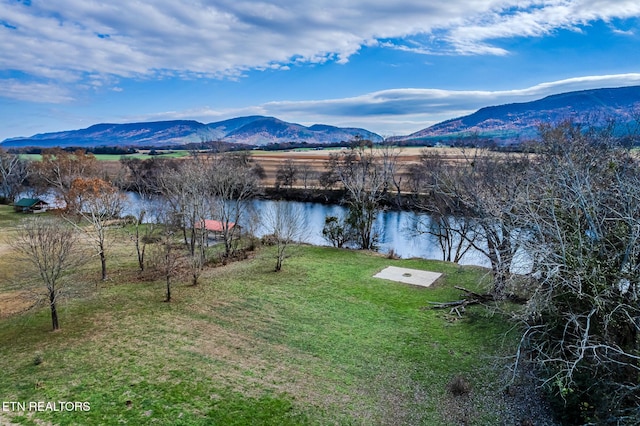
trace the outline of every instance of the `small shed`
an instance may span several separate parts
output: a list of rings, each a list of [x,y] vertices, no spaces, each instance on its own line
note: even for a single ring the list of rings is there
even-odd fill
[[[16,212],[33,213],[43,212],[47,210],[48,203],[38,198],[21,198],[20,200],[14,203],[14,209]]]
[[[224,227],[224,223],[219,221],[213,220],[204,220],[203,223],[197,223],[196,226],[197,229],[201,229],[203,228],[211,235],[212,233],[213,238],[217,238],[223,235]],[[240,229],[241,228],[234,223],[229,221],[228,228],[230,230],[235,228]]]

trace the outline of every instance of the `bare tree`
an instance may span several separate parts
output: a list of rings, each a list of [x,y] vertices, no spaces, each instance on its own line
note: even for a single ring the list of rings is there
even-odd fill
[[[428,234],[435,238],[441,250],[443,261],[458,263],[477,241],[476,225],[472,217],[465,217],[465,211],[457,204],[457,200],[450,197],[441,190],[453,172],[449,169],[458,166],[449,164],[439,151],[423,150],[418,164],[413,164],[409,171],[409,180],[413,193],[413,208],[428,215],[418,216],[412,230],[417,234]]]
[[[120,163],[126,172],[122,183],[122,187],[136,192],[140,194],[155,194],[161,191],[160,176],[167,170],[171,169],[176,170],[183,162],[173,159],[153,157],[143,160],[138,158],[122,157]]]
[[[196,285],[206,263],[206,251],[208,234],[206,228],[206,220],[213,214],[212,209],[214,202],[214,188],[213,181],[215,177],[211,159],[194,151],[191,158],[183,160],[175,169],[167,169],[160,177],[161,189],[167,200],[174,219],[179,222],[185,245],[188,249],[190,258],[188,263],[191,274],[192,285]]]
[[[275,185],[277,190],[282,186],[287,186],[290,190],[298,179],[299,175],[301,174],[299,168],[292,159],[287,159],[281,164],[280,164],[276,171],[276,176]]]
[[[53,330],[60,329],[57,306],[58,299],[64,287],[64,277],[71,272],[71,268],[78,262],[77,252],[78,244],[77,235],[74,229],[59,221],[46,218],[33,218],[20,227],[15,238],[11,240],[11,245],[22,261],[32,267],[36,272],[43,285],[46,287],[48,303],[51,311],[51,318]]]
[[[152,202],[152,198],[147,194],[141,193],[138,200],[129,202],[129,208],[133,213],[133,230],[128,231],[135,246],[139,271],[141,274],[145,269],[145,260],[146,250],[149,243],[154,240],[157,228],[156,221],[149,217],[148,212],[148,204]]]
[[[520,213],[523,221],[529,224],[526,250],[533,262],[529,276],[533,292],[522,320],[526,327],[519,355],[527,346],[548,390],[567,421],[578,423],[636,424],[640,414],[640,192],[640,164],[633,154],[619,145],[611,132],[586,129],[569,122],[555,127],[545,126],[541,128],[541,144],[534,176],[522,190],[525,195]]]
[[[166,198],[173,214],[179,221],[185,245],[191,255],[195,256],[201,242],[202,226],[209,210],[209,206],[212,196],[212,178],[210,165],[203,157],[197,156],[183,161],[175,168],[167,168],[159,177],[160,191]]]
[[[435,201],[434,205],[442,214],[440,203],[444,203],[450,213],[467,221],[472,221],[473,231],[449,228],[465,239],[472,246],[487,257],[491,265],[494,279],[493,296],[497,298],[506,297],[506,288],[514,258],[527,234],[523,229],[526,225],[518,218],[517,211],[522,203],[531,170],[529,157],[524,154],[500,154],[483,149],[476,149],[470,152],[462,151],[463,159],[454,166],[440,169],[436,174],[433,183]]]
[[[292,244],[299,241],[304,229],[304,218],[301,210],[290,203],[278,201],[270,205],[264,213],[263,219],[265,227],[268,233],[273,236],[273,240],[276,247],[276,261],[275,272],[281,271],[284,260],[287,256],[287,248]]]
[[[23,160],[17,155],[11,154],[0,148],[0,200],[4,198],[9,203],[14,202],[23,187],[23,184],[27,178],[28,174],[28,169],[27,162]]]
[[[213,158],[211,181],[213,197],[212,213],[214,218],[221,223],[221,233],[225,248],[225,256],[230,258],[235,250],[240,231],[239,225],[244,217],[249,213],[250,202],[260,191],[259,183],[262,170],[256,166],[248,155],[231,153]]]
[[[107,243],[106,236],[109,222],[119,217],[125,202],[125,197],[120,191],[109,183],[101,179],[88,179],[78,178],[73,181],[67,194],[68,212],[88,222],[89,228],[85,227],[83,222],[78,222],[70,218],[70,222],[87,235],[93,242],[101,263],[101,277],[103,281],[107,279],[106,251]]]
[[[300,178],[302,182],[303,187],[305,190],[314,188],[312,184],[313,182],[317,182],[318,178],[318,173],[309,167],[302,167],[300,173]]]
[[[137,199],[132,199],[128,198],[127,202],[133,221],[133,230],[128,230],[136,250],[138,265],[140,273],[144,272],[145,268],[145,257],[147,245],[154,237],[154,233],[156,229],[156,222],[153,217],[153,209],[151,206],[154,201],[154,196],[143,188],[136,185],[131,186],[135,191]],[[151,209],[151,215],[148,214]]]
[[[153,247],[151,259],[153,269],[161,275],[164,281],[165,287],[165,302],[172,302],[172,288],[173,280],[179,273],[182,261],[182,257],[179,250],[176,246],[176,232],[180,227],[176,221],[176,217],[171,206],[165,204],[159,207],[156,217],[158,221],[159,233],[159,241],[151,247]]]
[[[335,186],[340,180],[335,172],[334,167],[335,161],[330,157],[329,161],[326,165],[326,169],[322,172],[318,173],[317,178],[318,186],[323,189],[328,190],[334,188]]]
[[[335,175],[343,186],[347,195],[347,205],[349,210],[348,221],[355,234],[357,243],[360,248],[366,250],[375,249],[378,237],[373,225],[380,208],[380,204],[387,192],[389,185],[391,168],[385,156],[375,151],[371,142],[359,139],[354,142],[351,150],[331,155],[327,166],[328,174]]]
[[[383,174],[386,179],[384,192],[390,192],[392,186],[395,193],[395,203],[397,207],[402,207],[402,202],[401,196],[402,194],[402,185],[403,175],[401,172],[401,164],[399,161],[399,157],[401,154],[402,150],[386,140],[378,149],[381,160],[381,165],[383,169]]]
[[[139,199],[132,203],[130,210],[134,212],[132,239],[135,245],[140,272],[144,272],[145,266],[145,255],[148,242],[153,240],[156,229],[156,218],[152,218],[153,212],[148,211],[148,206],[153,203],[155,197],[159,192],[163,192],[162,178],[167,176],[169,170],[174,171],[178,169],[178,164],[175,160],[154,157],[143,160],[136,158],[122,157],[120,162],[125,170],[125,176],[121,183],[121,187],[134,191]],[[172,196],[169,192],[166,196]]]
[[[435,238],[442,254],[442,260],[449,262],[458,263],[462,260],[466,253],[470,251],[478,239],[477,227],[472,219],[459,217],[449,214],[440,214],[432,213],[427,217],[422,216],[417,219],[414,229],[417,234],[428,234]]]

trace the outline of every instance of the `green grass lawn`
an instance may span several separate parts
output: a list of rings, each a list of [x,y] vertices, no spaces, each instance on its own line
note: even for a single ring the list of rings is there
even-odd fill
[[[4,227],[19,223],[19,222],[24,216],[24,214],[15,212],[13,206],[5,205],[0,205],[0,229],[4,231]]]
[[[485,402],[485,396],[500,392],[495,364],[506,345],[513,347],[515,336],[508,333],[508,321],[482,307],[469,307],[463,319],[440,310],[425,309],[428,301],[449,301],[460,297],[454,285],[478,289],[486,273],[483,269],[423,260],[390,260],[374,254],[318,247],[297,247],[280,273],[273,273],[272,248],[263,248],[249,260],[207,270],[198,286],[176,283],[172,303],[164,303],[163,283],[136,279],[134,247],[122,246],[111,248],[110,280],[81,298],[65,302],[60,311],[61,331],[51,333],[49,311],[45,309],[0,319],[0,398],[4,401],[89,401],[90,412],[62,412],[0,413],[18,424],[181,424],[185,425],[390,424],[491,424],[498,422],[497,405]],[[444,272],[444,276],[431,288],[420,288],[372,278],[376,272],[389,265]],[[99,265],[91,263],[74,278],[73,287],[96,288]],[[455,398],[447,392],[447,383],[459,374],[471,382],[471,396]]]

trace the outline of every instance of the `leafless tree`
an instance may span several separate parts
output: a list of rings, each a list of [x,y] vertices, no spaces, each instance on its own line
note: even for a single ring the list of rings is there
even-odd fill
[[[384,192],[391,192],[391,185],[395,193],[395,203],[398,208],[403,204],[401,200],[403,175],[401,168],[401,164],[399,160],[402,150],[389,142],[384,142],[378,149],[378,154],[381,159],[381,165],[383,169],[383,173],[386,178]]]
[[[380,205],[388,190],[392,168],[388,157],[375,150],[369,141],[356,140],[352,149],[335,154],[331,154],[327,168],[329,173],[336,176],[346,191],[347,197],[347,205],[349,210],[348,221],[355,233],[358,246],[366,250],[375,249],[377,240],[377,234],[374,229],[373,224],[380,209]]]
[[[124,195],[116,188],[104,180],[96,178],[90,179],[76,178],[71,184],[66,196],[68,205],[67,211],[69,222],[87,235],[93,242],[101,263],[101,277],[103,281],[107,279],[106,250],[107,246],[106,238],[109,222],[120,217],[125,201]],[[75,217],[79,217],[86,222],[76,221]],[[88,224],[88,228],[84,225]]]
[[[22,189],[24,183],[28,176],[28,169],[27,162],[23,160],[17,155],[11,154],[0,148],[0,199],[5,199],[10,203],[15,201],[16,198]]]
[[[134,191],[139,194],[149,195],[158,193],[162,190],[160,182],[160,176],[168,170],[172,169],[175,170],[182,164],[181,160],[153,157],[144,160],[137,158],[124,157],[119,161],[125,171],[125,175],[121,187],[127,189]]]
[[[192,155],[192,157],[183,161],[175,168],[165,169],[160,178],[161,190],[167,201],[174,218],[179,221],[184,242],[189,252],[190,257],[189,264],[191,271],[193,285],[197,285],[199,277],[206,262],[206,246],[207,232],[205,226],[205,222],[211,212],[211,206],[213,201],[212,168],[208,159],[200,155]]]
[[[422,216],[418,217],[415,229],[418,234],[428,234],[435,238],[442,254],[442,260],[449,262],[458,263],[462,260],[466,253],[470,251],[478,239],[477,227],[472,219],[459,217],[449,214],[432,214],[427,217]]]
[[[335,163],[331,158],[326,166],[325,170],[317,175],[317,179],[319,187],[326,190],[333,189],[340,180],[335,171],[333,166]]]
[[[413,208],[420,212],[425,212],[427,215],[417,215],[413,230],[417,234],[428,234],[435,238],[441,250],[443,260],[458,263],[478,240],[477,227],[472,217],[465,216],[465,210],[459,206],[456,199],[450,197],[441,189],[450,178],[453,172],[452,168],[457,166],[448,163],[447,159],[437,151],[427,149],[422,152],[419,163],[412,165],[409,171],[409,179],[413,194]]]
[[[287,188],[291,189],[298,179],[299,175],[301,174],[299,168],[292,159],[287,159],[281,164],[279,166],[276,171],[276,176],[275,185],[278,190],[281,186],[289,187]]]
[[[250,202],[260,191],[260,181],[261,171],[251,160],[249,156],[242,154],[229,153],[215,157],[212,164],[212,177],[211,181],[213,196],[213,203],[212,210],[213,216],[221,225],[221,233],[225,248],[225,257],[231,256],[236,249],[240,230],[240,224],[245,216],[249,214]]]
[[[305,190],[314,188],[313,182],[318,182],[318,173],[309,167],[302,167],[300,173],[300,178],[302,182],[303,187]]]
[[[509,279],[514,258],[526,234],[523,230],[524,225],[517,215],[518,208],[522,203],[531,170],[529,157],[523,153],[501,154],[483,149],[475,149],[471,151],[463,151],[463,159],[451,167],[441,168],[432,182],[434,190],[434,205],[440,210],[439,204],[443,202],[451,214],[471,222],[473,231],[449,228],[465,239],[472,246],[487,257],[491,264],[494,279],[493,294],[496,298],[506,297],[506,287]]]
[[[129,208],[132,212],[133,222],[133,229],[128,231],[135,246],[139,270],[142,274],[145,269],[145,257],[148,244],[155,239],[155,234],[157,230],[156,221],[152,218],[153,214],[148,215],[148,210],[154,210],[149,208],[149,204],[153,202],[153,198],[149,195],[144,193],[138,193],[139,199],[134,201],[129,201]]]
[[[524,195],[519,213],[529,226],[526,250],[532,260],[532,269],[529,276],[533,292],[523,319],[526,328],[517,360],[522,363],[524,350],[528,348],[545,384],[568,419],[577,423],[637,424],[640,412],[640,166],[634,154],[619,145],[611,132],[589,129],[567,122],[555,127],[545,126],[541,128],[541,144],[534,176],[521,190]]]
[[[21,261],[29,265],[35,271],[43,285],[46,287],[48,303],[51,311],[51,317],[53,330],[60,329],[57,306],[57,302],[64,288],[64,278],[78,262],[78,243],[76,230],[58,220],[38,217],[28,221],[19,228],[15,238],[11,240],[11,245],[14,251],[18,254]]]
[[[122,157],[120,163],[125,172],[119,187],[135,192],[138,198],[131,206],[130,210],[133,211],[133,230],[131,234],[136,250],[140,272],[144,272],[145,266],[145,255],[148,242],[155,238],[154,232],[158,231],[156,214],[154,214],[153,209],[148,207],[158,201],[157,195],[162,194],[171,200],[175,200],[173,189],[176,189],[181,181],[178,171],[185,162],[172,159],[153,157],[143,160],[138,158]]]
[[[267,231],[273,238],[276,248],[276,261],[275,272],[281,271],[284,260],[287,256],[287,250],[290,245],[299,241],[304,229],[304,218],[301,210],[292,204],[284,202],[275,202],[266,209],[263,218],[264,224]]]
[[[164,281],[165,291],[165,302],[172,302],[172,288],[173,280],[179,273],[182,262],[182,256],[179,249],[180,245],[176,243],[176,231],[180,229],[180,226],[173,211],[173,207],[166,203],[159,207],[156,216],[158,222],[159,234],[159,241],[153,245],[153,249],[151,257],[152,269],[160,273]]]

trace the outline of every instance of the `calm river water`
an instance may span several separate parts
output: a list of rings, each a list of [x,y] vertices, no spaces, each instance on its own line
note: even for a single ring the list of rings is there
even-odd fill
[[[378,214],[374,227],[379,236],[379,252],[388,253],[391,249],[399,256],[403,258],[419,257],[429,259],[443,259],[438,244],[431,235],[417,235],[412,230],[417,219],[424,221],[429,220],[428,216],[404,211],[383,211]],[[303,212],[305,233],[301,241],[315,245],[331,245],[328,241],[323,238],[322,231],[326,216],[332,216],[343,217],[346,213],[346,208],[338,205],[327,205],[316,203],[285,201]],[[469,251],[460,263],[487,266],[488,262],[482,254],[476,251]],[[252,201],[252,206],[258,217],[276,201],[256,199]],[[128,193],[132,206],[139,205],[140,200],[136,193]],[[267,232],[265,228],[259,225],[255,231],[259,238]],[[133,206],[127,213],[135,213]],[[149,213],[154,210],[151,206]],[[247,227],[247,223],[241,224]]]
[[[374,227],[379,236],[379,251],[386,254],[392,249],[399,257],[406,258],[417,257],[431,259],[441,259],[442,255],[439,246],[431,235],[417,235],[413,231],[417,219],[428,222],[429,216],[403,211],[383,211],[378,214]],[[315,245],[331,245],[328,241],[323,238],[322,231],[326,216],[332,216],[343,217],[346,213],[346,208],[338,205],[327,205],[316,203],[286,201],[302,211],[305,219],[303,241]],[[476,251],[467,253],[460,263],[488,266],[488,262],[482,254]],[[267,200],[253,200],[253,206],[258,215],[276,201]],[[259,227],[257,231],[259,237],[267,232],[263,227]]]

